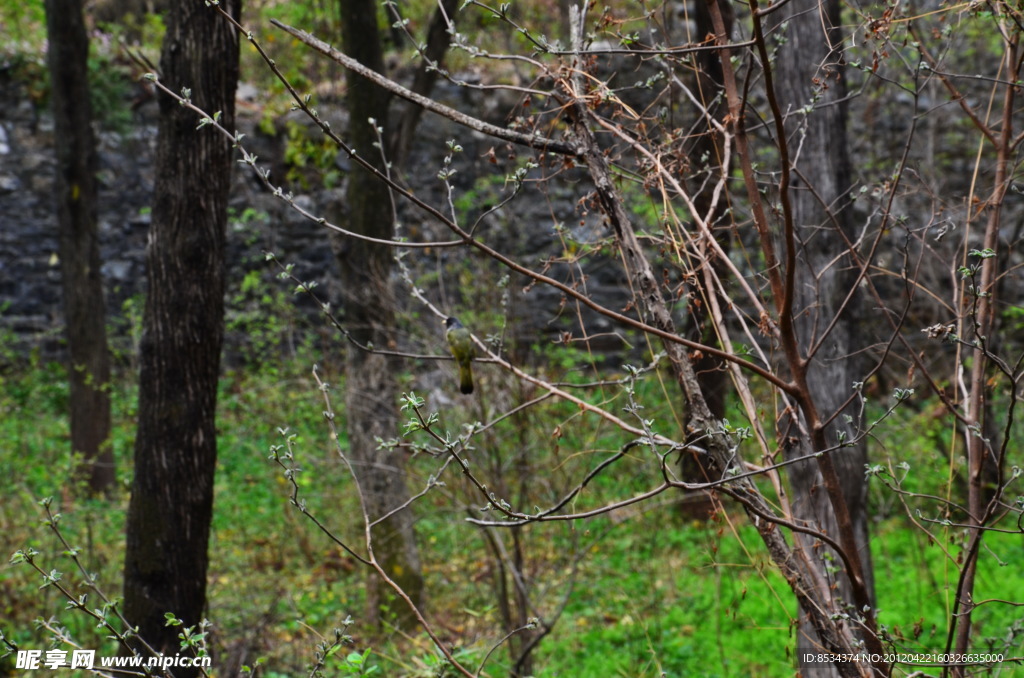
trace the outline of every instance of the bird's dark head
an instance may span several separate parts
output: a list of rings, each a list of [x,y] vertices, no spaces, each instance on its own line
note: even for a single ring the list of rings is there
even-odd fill
[[[446,329],[456,329],[463,327],[462,323],[455,317],[453,316],[447,318],[445,322]]]

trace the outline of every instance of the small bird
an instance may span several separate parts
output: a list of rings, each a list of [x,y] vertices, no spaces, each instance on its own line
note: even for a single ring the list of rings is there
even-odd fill
[[[456,317],[448,317],[445,322],[446,328],[446,338],[451,352],[458,366],[460,387],[460,391],[464,394],[471,394],[474,389],[471,362],[475,355],[475,348],[469,332]]]

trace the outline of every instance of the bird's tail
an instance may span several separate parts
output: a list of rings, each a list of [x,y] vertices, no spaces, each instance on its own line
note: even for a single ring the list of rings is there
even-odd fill
[[[474,389],[472,370],[469,365],[459,365],[460,391],[464,394],[471,394]]]

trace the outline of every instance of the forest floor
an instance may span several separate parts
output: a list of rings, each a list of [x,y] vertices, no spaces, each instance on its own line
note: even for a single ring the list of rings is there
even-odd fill
[[[292,435],[301,497],[314,515],[350,544],[359,544],[359,514],[351,483],[322,419],[323,404],[309,371],[312,361],[295,358],[278,368],[229,372],[222,380],[214,525],[210,544],[209,611],[215,676],[230,676],[262,659],[257,676],[306,676],[317,645],[350,616],[352,643],[327,660],[326,675],[436,676],[442,663],[423,631],[371,625],[366,621],[366,573],[290,504],[291,486],[269,456],[270,446],[284,444],[283,429]],[[682,498],[663,495],[653,502],[567,526],[536,525],[518,536],[535,615],[554,625],[533,654],[535,676],[792,676],[795,672],[795,603],[741,512],[733,508],[713,515],[686,510]],[[59,570],[74,593],[82,593],[81,580],[54,535],[43,524],[39,499],[53,496],[62,531],[109,597],[120,595],[124,520],[133,441],[135,391],[127,377],[114,384],[115,429],[113,442],[121,484],[111,500],[77,499],[69,482],[65,376],[57,364],[37,364],[1,375],[0,459],[3,502],[0,506],[0,551],[7,559],[18,549],[34,548],[42,570]],[[427,589],[426,616],[460,659],[475,667],[503,634],[496,563],[479,528],[465,522],[466,508],[483,504],[455,475],[416,506],[418,537]],[[882,621],[897,646],[943,650],[959,539],[955,530],[932,529],[936,543],[913,526],[897,497],[872,488],[872,550]],[[81,646],[112,654],[116,651],[86,615],[65,610],[65,601],[24,563],[0,568],[0,630],[22,648],[47,649],[53,636],[33,620],[54,618]],[[1017,566],[1020,541],[993,536],[988,545],[1006,566],[981,571],[976,599],[1024,600],[1024,572]],[[1020,608],[985,604],[976,611],[977,650],[1022,655]],[[887,446],[898,446],[902,458],[941,459],[942,432],[925,430],[926,408],[889,430],[906,438],[876,445],[873,452],[883,464]],[[624,465],[613,479],[599,478],[594,494],[639,491],[645,480],[640,464]],[[508,676],[509,654],[503,647],[490,656],[484,675]],[[421,487],[431,467],[429,458],[410,461],[410,486]],[[568,437],[557,451],[537,446],[537,455],[561,455],[563,462],[579,452]],[[0,676],[13,667],[13,656],[0,661]],[[542,475],[545,459],[537,458],[535,471]],[[532,482],[550,482],[540,474]]]

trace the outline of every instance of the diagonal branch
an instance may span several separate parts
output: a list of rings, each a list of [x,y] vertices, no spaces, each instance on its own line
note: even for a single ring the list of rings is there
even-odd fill
[[[310,47],[330,58],[351,71],[370,80],[380,87],[404,99],[466,127],[493,137],[539,150],[553,152],[570,156],[579,156],[578,150],[570,144],[541,136],[528,134],[494,125],[465,114],[412,91],[370,69],[309,33],[284,24],[274,18],[271,23]]]

